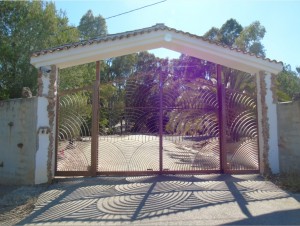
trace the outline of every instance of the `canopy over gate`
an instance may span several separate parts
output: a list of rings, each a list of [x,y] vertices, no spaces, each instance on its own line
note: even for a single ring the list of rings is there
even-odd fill
[[[56,84],[59,68],[64,68],[128,54],[148,50],[159,48],[164,48],[179,52],[224,66],[256,75],[257,89],[257,104],[259,143],[260,169],[262,173],[266,173],[270,171],[275,173],[279,171],[277,136],[277,122],[276,105],[272,75],[280,72],[283,66],[281,62],[274,61],[264,58],[207,40],[202,37],[168,27],[163,24],[158,24],[151,27],[92,39],[39,51],[33,54],[31,58],[31,63],[36,67],[40,69],[39,74],[38,111],[37,127],[38,135],[38,147],[36,158],[35,179],[36,183],[42,183],[52,179],[54,170],[54,157],[56,130],[56,107],[57,89]]]

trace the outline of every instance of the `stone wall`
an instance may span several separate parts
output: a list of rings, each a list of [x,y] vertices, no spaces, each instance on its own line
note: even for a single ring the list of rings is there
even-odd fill
[[[279,151],[280,169],[281,173],[296,172],[300,173],[300,102],[298,99],[297,101],[281,103],[278,104],[278,125]]]
[[[37,148],[37,143],[36,139],[37,135],[36,129],[37,115],[37,100],[36,96],[31,98],[21,99],[14,99],[0,102],[0,184],[34,184],[35,164],[35,156]]]

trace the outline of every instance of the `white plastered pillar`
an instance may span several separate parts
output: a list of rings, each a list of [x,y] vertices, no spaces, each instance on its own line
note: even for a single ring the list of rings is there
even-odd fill
[[[54,158],[55,148],[56,126],[56,111],[57,89],[56,83],[57,79],[58,71],[55,65],[50,66],[44,66],[39,69],[38,78],[38,92],[37,115],[37,149],[35,161],[35,184],[38,184],[50,182],[54,175]]]
[[[262,174],[275,173],[279,173],[279,156],[278,145],[277,122],[277,106],[275,96],[273,92],[275,92],[273,85],[273,81],[272,77],[273,75],[269,72],[256,72],[257,92],[257,102],[258,124],[259,152],[260,164],[260,171]]]

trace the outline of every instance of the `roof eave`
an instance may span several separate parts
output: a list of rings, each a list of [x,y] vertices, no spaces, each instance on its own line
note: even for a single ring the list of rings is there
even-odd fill
[[[39,67],[47,65],[55,65],[61,68],[65,68],[95,61],[142,51],[160,48],[165,48],[186,54],[191,56],[209,61],[235,69],[250,73],[256,73],[259,71],[267,71],[271,73],[276,74],[282,71],[283,66],[282,63],[275,62],[264,59],[245,53],[206,41],[201,37],[178,31],[174,29],[157,29],[139,33],[135,32],[131,32],[131,35],[124,35],[116,36],[112,39],[105,39],[88,43],[88,42],[83,45],[78,45],[69,48],[54,50],[50,53],[42,54],[31,58],[31,64],[38,68]]]

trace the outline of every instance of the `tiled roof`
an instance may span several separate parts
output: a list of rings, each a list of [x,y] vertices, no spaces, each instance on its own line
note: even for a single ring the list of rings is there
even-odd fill
[[[151,27],[130,31],[114,34],[99,37],[88,39],[90,40],[85,40],[78,42],[66,44],[59,46],[51,48],[38,51],[33,53],[31,57],[39,57],[39,56],[48,54],[61,51],[67,50],[72,48],[76,48],[80,46],[84,46],[96,44],[103,42],[113,41],[126,38],[130,38],[130,37],[158,31],[163,31],[165,30],[181,34],[207,42],[213,45],[215,45],[248,55],[263,59],[263,60],[275,63],[282,64],[284,63],[278,61],[269,59],[270,58],[265,58],[261,57],[249,52],[243,51],[237,48],[231,47],[218,42],[212,41],[208,39],[201,36],[200,36],[172,28],[169,27],[161,23],[159,23]]]

